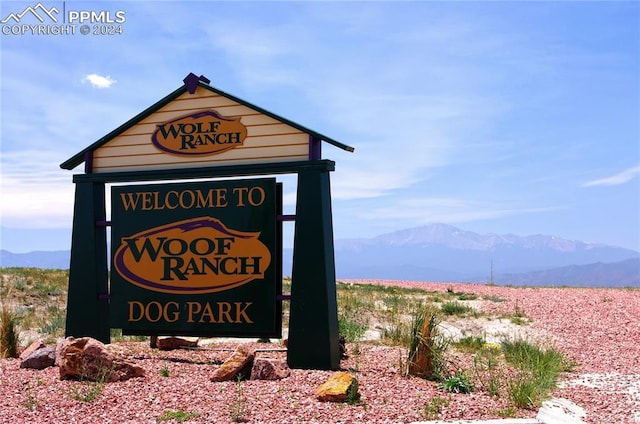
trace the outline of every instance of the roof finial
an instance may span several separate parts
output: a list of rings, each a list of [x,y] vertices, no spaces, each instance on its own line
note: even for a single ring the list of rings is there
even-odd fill
[[[209,84],[210,80],[203,75],[197,76],[193,73],[189,73],[183,80],[184,83],[187,89],[190,94],[194,94],[196,90],[197,86],[200,81],[204,82],[205,84]]]

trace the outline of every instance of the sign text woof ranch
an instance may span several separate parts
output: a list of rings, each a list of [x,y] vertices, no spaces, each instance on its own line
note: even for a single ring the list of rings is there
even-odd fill
[[[242,145],[247,136],[247,128],[240,122],[240,118],[230,118],[224,117],[211,110],[194,113],[159,125],[152,135],[152,142],[157,148],[170,154],[183,155],[215,155],[232,149]]]
[[[275,263],[281,255],[277,252],[276,203],[276,179],[260,179],[178,184],[121,186],[112,188],[112,247],[111,302],[113,325],[127,333],[199,335],[212,333],[214,327],[217,334],[252,336],[278,336],[282,328],[276,300],[279,288]]]

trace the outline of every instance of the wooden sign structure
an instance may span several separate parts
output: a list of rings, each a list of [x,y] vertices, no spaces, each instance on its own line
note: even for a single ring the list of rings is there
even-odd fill
[[[291,368],[338,369],[340,358],[329,172],[335,170],[335,162],[321,158],[322,141],[351,152],[353,148],[214,88],[206,77],[189,73],[181,87],[61,164],[68,171],[85,162],[85,173],[74,174],[75,198],[67,311],[66,336],[88,336],[110,343],[110,328],[122,328],[125,334],[168,334],[213,336],[281,337],[281,301],[290,300],[290,311],[287,360]],[[282,221],[295,221],[291,296],[282,296]],[[298,174],[296,215],[283,215],[281,185],[265,175]],[[111,221],[106,220],[105,184],[136,183],[111,186]],[[111,278],[107,266],[107,227],[111,227]],[[142,184],[138,183],[172,181],[164,184]],[[232,177],[252,177],[244,179],[219,180]]]

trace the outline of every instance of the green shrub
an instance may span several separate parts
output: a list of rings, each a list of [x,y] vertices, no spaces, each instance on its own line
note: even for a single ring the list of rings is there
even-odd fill
[[[358,323],[354,321],[349,320],[343,316],[340,316],[338,321],[339,329],[339,333],[344,336],[346,342],[355,342],[359,341],[367,330],[367,326]]]
[[[467,394],[473,392],[473,385],[469,377],[465,374],[459,371],[455,375],[446,377],[439,387],[444,390],[454,393],[463,393]]]
[[[462,292],[457,294],[457,298],[462,301],[469,300],[475,300],[479,297],[475,294]]]
[[[466,305],[460,303],[456,301],[450,302],[443,303],[440,307],[443,314],[448,315],[464,315],[468,313],[472,312],[472,308]]]
[[[499,297],[500,296],[490,295],[486,295],[488,296],[484,296],[483,299],[498,303],[507,301],[507,299]]]

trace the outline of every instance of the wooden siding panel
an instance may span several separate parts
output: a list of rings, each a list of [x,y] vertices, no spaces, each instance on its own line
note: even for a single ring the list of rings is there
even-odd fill
[[[123,170],[163,169],[221,165],[253,163],[282,162],[308,160],[308,151],[307,146],[297,146],[289,146],[252,149],[252,156],[239,155],[237,151],[230,151],[220,155],[211,157],[198,157],[183,159],[161,153],[136,156],[128,156],[94,157],[93,172],[107,172]]]

